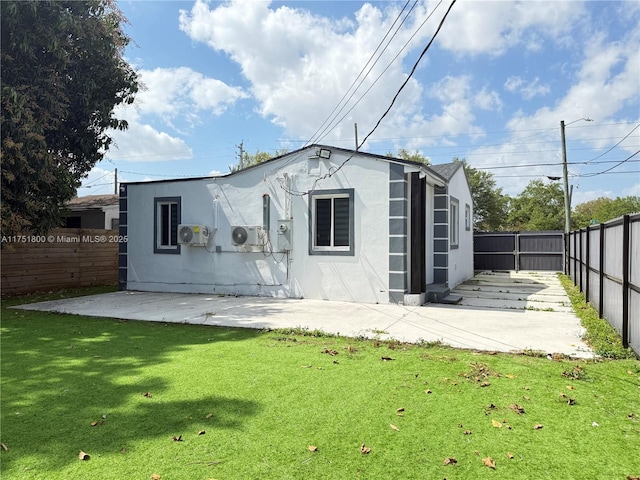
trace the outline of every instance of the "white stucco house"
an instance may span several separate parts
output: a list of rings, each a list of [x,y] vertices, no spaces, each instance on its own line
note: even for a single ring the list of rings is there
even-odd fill
[[[127,236],[128,242],[120,244],[119,283],[121,290],[226,294],[320,299],[366,303],[423,304],[432,290],[451,288],[473,276],[472,196],[462,162],[431,166],[389,157],[323,145],[312,145],[237,172],[222,176],[128,183],[120,185],[120,234]]]

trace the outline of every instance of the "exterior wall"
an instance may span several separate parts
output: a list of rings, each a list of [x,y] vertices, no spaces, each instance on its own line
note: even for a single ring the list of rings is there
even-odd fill
[[[447,188],[436,186],[434,189],[434,206],[433,241],[433,249],[434,253],[433,258],[433,283],[447,285],[449,280],[448,274],[449,258],[449,198]]]
[[[404,172],[404,167],[399,164],[390,164],[389,189],[389,303],[403,303],[407,288],[408,257],[407,253],[408,241],[408,212],[407,183]]]
[[[472,223],[473,213],[473,204],[469,186],[464,170],[461,166],[456,172],[449,182],[448,191],[450,196],[455,197],[459,202],[458,228],[459,236],[458,248],[450,248],[448,262],[449,266],[448,271],[448,284],[449,288],[453,288],[464,281],[473,277],[474,272],[473,265],[473,227]],[[469,223],[465,225],[465,209],[468,205]]]
[[[337,168],[348,158],[346,153],[334,150],[330,159],[308,158],[314,150],[304,150],[230,176],[176,181],[127,184],[121,190],[120,230],[128,235],[129,241],[120,256],[121,288],[134,290],[255,295],[352,301],[368,303],[389,303],[389,222],[389,162],[354,156],[336,172]],[[354,189],[354,255],[311,255],[309,249],[309,191],[331,190]],[[202,224],[215,229],[206,247],[181,246],[178,254],[154,254],[154,197],[181,197],[181,224]],[[268,195],[270,200],[269,232],[270,248],[237,247],[232,244],[231,227],[237,225],[263,225],[263,195]],[[291,251],[278,250],[278,223],[279,219],[291,219]],[[330,172],[334,172],[331,177],[319,179]]]
[[[428,285],[434,283],[434,248],[435,248],[433,236],[435,191],[435,187],[427,182],[426,191],[426,217],[425,221],[426,229],[425,253],[426,265],[426,284]]]

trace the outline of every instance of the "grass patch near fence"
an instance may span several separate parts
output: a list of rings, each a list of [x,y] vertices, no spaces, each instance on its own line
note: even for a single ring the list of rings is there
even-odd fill
[[[584,295],[568,276],[561,274],[559,276],[562,285],[570,299],[574,310],[586,332],[583,339],[593,350],[596,354],[606,358],[618,359],[631,358],[635,358],[634,352],[629,348],[623,348],[622,341],[620,334],[605,319],[599,318],[598,311],[589,303],[587,303]]]
[[[640,475],[640,433],[640,362],[630,359],[612,361],[556,360],[523,355],[479,353],[433,345],[409,345],[391,341],[348,339],[293,330],[265,332],[255,330],[115,320],[7,309],[3,301],[0,337],[2,404],[2,479],[246,479],[427,478],[468,479],[595,478],[622,479]],[[90,457],[80,460],[81,451]]]

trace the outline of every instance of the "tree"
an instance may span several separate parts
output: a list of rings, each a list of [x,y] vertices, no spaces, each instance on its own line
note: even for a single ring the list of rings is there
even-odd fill
[[[564,230],[564,194],[558,183],[551,183],[546,185],[540,180],[531,180],[521,194],[510,200],[508,220],[508,228],[515,230],[537,231],[542,230]]]
[[[421,163],[425,165],[430,165],[430,159],[422,155],[418,150],[411,152],[404,148],[399,148],[396,154],[392,153],[393,152],[388,152],[386,156]]]
[[[503,194],[501,188],[497,188],[492,173],[476,169],[468,165],[465,159],[460,160],[456,157],[453,161],[463,161],[465,170],[471,191],[473,202],[473,215],[474,229],[484,231],[496,231],[505,229],[508,209],[509,197]]]
[[[229,166],[231,172],[236,172],[242,169],[246,168],[263,163],[273,158],[284,155],[288,153],[288,149],[277,149],[272,153],[271,153],[257,149],[254,154],[250,154],[247,152],[243,152],[243,157],[242,168],[238,165]]]
[[[622,198],[618,197],[614,199],[603,197],[577,205],[572,213],[573,221],[573,228],[577,229],[584,228],[593,223],[598,223],[605,222],[624,215],[633,213],[640,212],[640,196],[629,196]]]
[[[0,1],[2,22],[1,77],[1,95],[2,205],[1,210],[3,234],[41,233],[60,224],[61,211],[66,202],[74,197],[82,179],[105,154],[112,142],[108,129],[127,129],[127,122],[114,117],[113,110],[116,105],[132,103],[138,88],[138,76],[123,57],[124,49],[130,40],[124,33],[121,26],[125,19],[113,0],[88,0],[80,1]]]

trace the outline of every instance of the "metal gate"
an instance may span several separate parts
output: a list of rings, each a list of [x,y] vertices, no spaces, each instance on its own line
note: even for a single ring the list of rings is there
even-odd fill
[[[474,270],[507,270],[564,271],[564,233],[559,231],[539,232],[474,232]]]

